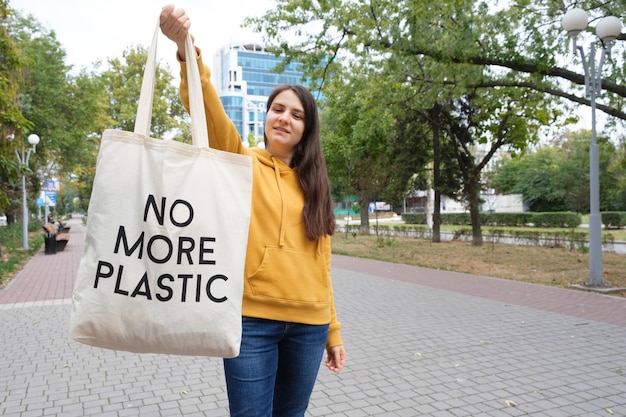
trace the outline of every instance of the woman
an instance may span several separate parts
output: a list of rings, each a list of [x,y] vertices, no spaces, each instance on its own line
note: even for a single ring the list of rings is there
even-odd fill
[[[242,345],[238,358],[224,360],[224,366],[231,416],[289,417],[304,416],[325,348],[327,352],[326,367],[336,373],[344,367],[346,354],[339,331],[341,326],[336,317],[330,273],[331,267],[330,237],[335,227],[329,183],[319,137],[319,121],[315,100],[307,89],[298,85],[277,86],[268,99],[265,130],[265,149],[244,147],[235,126],[226,114],[214,88],[210,82],[210,71],[203,63],[200,49],[196,47],[196,58],[200,70],[210,146],[220,150],[249,155],[253,161],[253,186],[251,214],[244,280]],[[190,25],[189,16],[182,10],[170,5],[163,7],[160,19],[161,31],[177,44],[181,71],[181,98],[188,108],[188,95],[184,44]]]

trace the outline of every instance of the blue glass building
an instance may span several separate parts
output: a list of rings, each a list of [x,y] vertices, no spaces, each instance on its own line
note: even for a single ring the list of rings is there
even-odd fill
[[[291,62],[281,74],[272,71],[282,60],[283,56],[276,56],[259,44],[231,44],[225,46],[214,55],[213,62],[213,81],[226,112],[234,123],[244,142],[252,135],[257,143],[262,142],[267,98],[275,86],[282,84],[295,84],[303,82],[303,75],[300,63]]]

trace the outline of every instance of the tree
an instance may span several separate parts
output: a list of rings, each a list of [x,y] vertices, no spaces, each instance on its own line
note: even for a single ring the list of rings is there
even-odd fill
[[[108,112],[114,123],[113,127],[128,131],[133,131],[145,65],[147,60],[148,52],[143,46],[128,47],[123,54],[123,60],[116,58],[108,60],[109,68],[101,74],[102,82],[108,97]],[[173,77],[169,68],[157,65],[155,77],[155,95],[152,106],[151,136],[160,138],[170,134],[172,130],[181,130],[186,119],[186,112],[180,100],[178,90],[172,83]]]
[[[569,132],[564,134],[549,146],[543,146],[530,154],[513,158],[505,162],[493,172],[489,179],[490,184],[499,192],[522,194],[531,211],[543,212],[558,211],[572,211],[582,213],[589,213],[589,148],[591,136],[589,131],[583,130],[576,132]],[[600,207],[601,211],[620,210],[620,182],[623,178],[623,171],[619,169],[621,156],[615,146],[605,137],[598,137],[601,158],[600,163],[601,196]]]
[[[38,168],[30,172],[29,181],[32,196],[38,191],[42,182],[52,177],[60,177],[64,186],[69,185],[75,170],[84,160],[97,152],[92,143],[86,141],[85,137],[102,125],[103,116],[102,108],[99,104],[101,98],[94,87],[93,79],[81,74],[76,80],[69,75],[70,67],[65,64],[66,55],[54,32],[43,27],[34,17],[14,14],[7,23],[8,31],[23,59],[23,70],[18,85],[20,110],[29,123],[28,130],[23,129],[15,134],[25,136],[29,133],[36,133],[42,138],[37,148],[37,153],[31,156],[31,162]],[[10,184],[17,181],[17,175],[7,177]],[[19,206],[16,196],[13,201],[13,207]]]
[[[565,197],[568,210],[584,213],[589,212],[590,207],[589,176],[589,153],[591,141],[591,132],[587,130],[581,130],[577,132],[566,132],[556,144],[565,157],[561,169],[561,177],[569,179],[569,183],[563,184],[563,188],[569,190]],[[616,148],[607,136],[602,135],[597,138],[599,149],[599,160],[600,200],[600,211],[606,211],[613,210],[615,206],[616,193],[618,188],[618,179],[610,169],[617,155]],[[585,181],[579,180],[585,177]]]
[[[96,73],[90,73],[83,69],[73,80],[74,101],[76,105],[73,114],[81,128],[75,132],[75,140],[80,141],[82,146],[75,148],[67,153],[72,162],[70,171],[63,175],[63,183],[67,189],[65,195],[72,199],[71,203],[66,205],[74,210],[86,212],[88,207],[92,188],[101,134],[105,129],[115,125],[108,111],[108,99],[100,75]]]
[[[98,99],[95,103],[98,108],[96,114],[101,116],[93,121],[91,130],[83,136],[83,140],[88,143],[93,151],[83,157],[82,163],[77,166],[74,173],[74,192],[80,201],[80,208],[86,210],[88,206],[93,184],[96,158],[102,132],[106,129],[119,129],[133,132],[143,77],[148,51],[142,46],[129,47],[123,52],[122,59],[116,58],[108,59],[108,69],[99,74],[89,74],[82,72],[76,80],[82,89]],[[177,137],[186,142],[190,142],[189,129],[185,123],[189,120],[186,112],[179,98],[178,90],[172,83],[173,77],[168,67],[157,64],[155,76],[155,94],[153,98],[150,136],[158,138],[169,137]]]
[[[33,193],[37,191],[42,181],[53,175],[61,178],[63,186],[69,188],[65,195],[81,199],[81,208],[86,209],[89,199],[101,133],[107,128],[120,128],[132,131],[147,52],[142,47],[130,48],[124,54],[124,62],[116,58],[109,62],[111,69],[102,73],[82,71],[76,76],[70,76],[70,67],[65,64],[66,53],[56,38],[55,32],[43,27],[31,16],[12,15],[5,23],[9,35],[22,62],[21,76],[14,77],[17,81],[15,94],[19,99],[16,105],[23,115],[25,123],[17,134],[23,135],[25,127],[41,136],[41,141],[37,148],[37,153],[31,156],[34,166],[40,166],[28,177]],[[172,85],[173,78],[168,68],[157,67],[155,90],[159,93],[154,100],[151,135],[161,138],[165,135],[187,137],[187,131],[183,125],[187,117],[179,98],[177,88]],[[12,194],[17,195],[19,174],[16,162],[11,162],[12,148],[7,150],[7,143],[4,136],[0,141],[0,181],[8,185],[1,190],[14,190]]]
[[[522,194],[525,202],[529,207],[530,211],[540,212],[561,211],[567,210],[565,198],[568,191],[562,187],[562,183],[567,183],[570,179],[564,179],[561,169],[563,157],[557,149],[552,147],[542,147],[535,152],[526,156],[511,159],[505,162],[490,175],[490,185],[499,193],[513,193]]]
[[[569,6],[560,1],[546,0],[513,0],[503,5],[488,1],[470,1],[458,0],[444,3],[396,1],[379,1],[375,3],[347,1],[306,2],[278,0],[275,9],[260,18],[248,19],[247,24],[266,34],[268,41],[276,41],[289,56],[310,53],[309,63],[326,54],[345,50],[355,55],[372,54],[387,52],[429,57],[436,61],[453,66],[460,64],[488,69],[493,76],[474,83],[475,88],[512,87],[528,88],[578,104],[589,105],[589,100],[582,96],[582,87],[572,94],[568,90],[572,84],[581,87],[585,85],[581,67],[577,72],[557,65],[558,57],[566,57],[576,65],[577,56],[572,57],[569,43],[559,21]],[[626,120],[626,114],[623,109],[626,92],[624,85],[626,51],[614,54],[602,86],[608,93],[608,102],[597,107],[602,111],[621,120]],[[583,6],[590,12],[592,22],[605,15],[615,15],[624,20],[626,0],[589,0]],[[299,41],[287,42],[282,34],[301,34]],[[626,33],[618,36],[617,43],[626,41]]]
[[[33,18],[15,15],[12,25],[12,34],[25,57],[25,76],[20,86],[21,108],[24,115],[32,124],[33,132],[37,133],[42,139],[39,145],[36,157],[39,163],[46,161],[55,164],[59,161],[64,149],[63,142],[70,124],[67,117],[68,104],[67,75],[69,68],[65,63],[65,52],[56,38],[55,33],[44,28]]]
[[[19,85],[23,76],[22,71],[24,64],[24,59],[15,41],[11,38],[10,27],[11,12],[6,1],[0,1],[0,55],[3,59],[0,59],[0,212],[4,212],[10,209],[11,190],[15,191],[16,187],[15,181],[19,174],[19,170],[14,152],[21,148],[19,145],[22,138],[19,133],[28,129],[33,125],[23,116],[20,108]],[[10,220],[12,220],[13,216],[9,211]],[[8,140],[12,138],[17,140]]]
[[[462,185],[461,194],[464,200],[468,202],[472,224],[474,246],[483,244],[480,223],[480,192],[483,185],[482,172],[498,150],[503,148],[523,152],[529,144],[537,142],[539,129],[551,116],[550,105],[535,94],[513,89],[489,91],[482,90],[466,97],[458,102],[459,121],[452,120],[449,129],[457,149],[456,154],[461,171]],[[475,146],[482,146],[482,152],[471,148]]]
[[[339,189],[351,196],[356,194],[360,209],[362,231],[369,230],[369,203],[377,199],[390,202],[396,207],[401,206],[409,187],[418,184],[425,185],[427,174],[425,167],[431,157],[428,125],[421,116],[415,100],[415,92],[410,84],[399,77],[392,61],[387,61],[382,65],[371,65],[366,61],[357,63],[341,72],[335,70],[336,76],[327,80],[322,127],[325,133],[325,152],[334,190]]]
[[[626,136],[622,136],[617,143],[615,156],[611,164],[610,169],[617,181],[617,184],[611,204],[611,210],[622,211],[626,211]]]
[[[278,42],[288,58],[303,62],[312,79],[328,80],[334,74],[333,67],[321,67],[322,57],[332,63],[339,57],[353,67],[355,61],[370,68],[387,68],[385,75],[394,74],[395,82],[413,92],[416,102],[411,108],[426,111],[438,103],[456,103],[457,115],[452,114],[445,129],[456,156],[461,194],[469,203],[472,214],[475,245],[482,243],[478,212],[482,170],[497,151],[505,146],[520,152],[536,138],[540,124],[559,117],[552,100],[546,100],[546,94],[557,85],[546,78],[543,72],[504,71],[494,57],[480,61],[474,57],[498,52],[503,57],[518,59],[512,51],[520,42],[518,22],[509,29],[504,22],[512,23],[519,15],[519,10],[513,7],[499,11],[491,8],[489,2],[462,0],[442,3],[397,1],[380,1],[373,3],[344,1],[304,2],[283,0],[278,2],[277,7],[262,17],[247,21],[260,32],[266,33],[267,42]],[[542,34],[532,29],[522,43],[544,68],[551,52],[559,51],[551,43],[547,48]],[[295,28],[301,36],[298,40],[290,42],[281,39],[281,33]],[[480,144],[487,149],[477,161],[475,152]],[[461,108],[470,111],[463,114]]]
[[[334,84],[328,88],[330,92],[323,113],[323,143],[331,179],[343,185],[344,189],[357,195],[361,216],[361,229],[365,232],[369,231],[368,205],[383,193],[393,176],[388,156],[387,147],[390,137],[390,125],[389,112],[377,105],[376,95],[380,92],[374,87],[374,79],[356,75],[334,80]]]

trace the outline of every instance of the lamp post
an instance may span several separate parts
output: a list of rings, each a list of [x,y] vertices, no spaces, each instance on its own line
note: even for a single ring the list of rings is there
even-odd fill
[[[27,203],[26,179],[25,172],[22,175],[22,212],[23,216],[22,225],[22,248],[26,250],[29,249],[28,236],[28,216],[29,218]],[[31,152],[36,152],[36,146],[40,140],[39,136],[35,134],[30,134],[27,139],[31,147],[27,151],[22,143],[21,155],[17,150],[15,151],[19,165],[25,169],[28,165]]]
[[[589,60],[587,60],[583,47],[578,45],[576,41],[579,33],[587,28],[588,22],[588,15],[583,9],[575,8],[567,12],[562,18],[562,26],[572,40],[574,54],[579,53],[584,67],[586,94],[590,99],[592,131],[592,142],[590,148],[590,204],[589,227],[589,263],[590,269],[588,286],[603,286],[602,267],[602,225],[599,207],[600,203],[599,176],[599,151],[597,142],[596,123],[596,96],[601,94],[602,88],[602,70],[606,57],[610,55],[613,41],[621,34],[622,22],[614,16],[603,17],[596,25],[596,34],[600,41],[601,49],[600,59],[597,65],[595,60],[596,48],[596,42],[591,42],[589,48]]]

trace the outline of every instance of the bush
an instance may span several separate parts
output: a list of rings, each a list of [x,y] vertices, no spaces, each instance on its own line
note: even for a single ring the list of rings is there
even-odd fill
[[[533,213],[527,212],[519,212],[511,213],[501,212],[485,213],[484,211],[481,215],[481,224],[486,225],[491,225],[515,227],[522,227],[532,223]]]
[[[497,212],[482,212],[480,215],[481,225],[485,225],[503,227],[519,227],[530,226],[546,228],[574,228],[579,226],[582,222],[582,214],[571,212],[517,212],[513,213]],[[602,222],[606,229],[617,229],[626,227],[626,212],[620,211],[607,211],[601,213],[602,218]],[[467,226],[471,225],[470,213],[441,213],[441,224],[463,226]],[[402,213],[401,216],[403,221],[407,224],[427,224],[426,213]]]
[[[607,212],[602,212],[601,214],[602,222],[607,229],[618,229],[626,226],[626,212],[619,212],[609,211]]]
[[[0,227],[0,244],[8,250],[14,250],[20,248],[22,244],[22,223],[13,223],[6,226]],[[29,222],[28,232],[31,233],[42,229],[43,224],[39,219],[34,219]]]
[[[534,213],[533,220],[535,227],[546,227],[569,228],[574,228],[579,226],[582,221],[582,217],[579,213],[567,212],[546,212],[542,213]]]
[[[441,220],[442,224],[455,225],[471,225],[471,219],[469,213],[441,213]]]
[[[404,222],[408,224],[426,224],[427,222],[426,213],[403,213],[402,212],[401,217]]]

